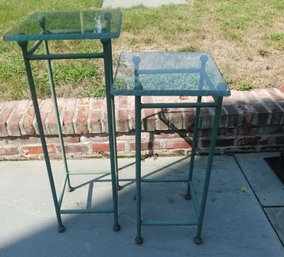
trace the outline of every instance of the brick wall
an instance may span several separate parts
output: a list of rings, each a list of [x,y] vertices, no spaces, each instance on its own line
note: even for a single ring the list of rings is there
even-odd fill
[[[232,96],[224,99],[216,152],[254,152],[279,150],[284,144],[284,88],[280,89],[269,88],[242,92],[233,90]],[[67,156],[75,158],[97,156],[108,156],[107,118],[105,104],[105,99],[93,98],[76,99],[72,98],[66,99],[60,97],[58,101]],[[195,109],[189,108],[181,109],[144,109],[142,113],[143,122],[142,147],[144,153],[153,154],[185,154],[191,150],[192,126],[194,122]],[[0,159],[38,159],[43,157],[31,100],[8,101],[0,101]],[[120,155],[133,155],[135,150],[134,131],[135,127],[134,106],[134,97],[116,97],[116,110],[118,151]],[[39,101],[42,119],[50,156],[54,158],[60,158],[60,146],[57,134],[55,115],[50,98]],[[204,108],[201,113],[201,127],[199,145],[200,152],[207,152],[210,141],[210,135],[214,112],[212,108]],[[184,102],[196,99],[191,97],[157,97],[154,101],[167,102]],[[153,97],[144,97],[142,102],[153,102]],[[203,101],[208,101],[209,97],[204,97]]]

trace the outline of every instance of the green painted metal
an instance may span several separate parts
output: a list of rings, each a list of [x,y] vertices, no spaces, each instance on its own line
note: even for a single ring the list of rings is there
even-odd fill
[[[47,64],[48,76],[53,104],[53,105],[55,112],[57,126],[58,134],[59,139],[61,147],[61,154],[64,164],[65,171],[67,175],[67,178],[68,190],[72,192],[72,188],[69,176],[69,171],[67,161],[64,144],[63,136],[62,131],[59,114],[59,110],[58,106],[56,93],[54,79],[51,62],[51,60],[46,60]],[[49,53],[48,41],[43,41],[44,45],[45,54],[48,55]]]
[[[230,91],[211,55],[207,53],[123,53],[120,57],[115,79],[111,90],[111,94],[116,95],[131,95],[135,96],[135,117],[136,165],[136,211],[137,233],[135,241],[140,245],[143,241],[141,230],[142,225],[149,226],[197,226],[197,234],[193,241],[197,244],[201,243],[201,233],[203,221],[213,159],[219,119],[221,112],[223,96],[230,96]],[[196,113],[192,146],[192,151],[188,173],[188,179],[171,179],[141,178],[141,112],[143,108],[182,108],[191,107],[196,108]],[[141,210],[142,205],[141,198],[142,182],[150,183],[173,182],[187,182],[187,192],[185,196],[186,201],[192,199],[195,212],[196,222],[172,220],[171,221],[159,220],[154,221],[142,219]],[[216,109],[215,114],[210,149],[203,188],[201,203],[199,205],[193,185],[192,177],[194,168],[194,162],[198,140],[198,134],[200,127],[200,109],[209,107]],[[148,96],[197,96],[197,102],[177,103],[141,103],[141,96]],[[212,96],[212,102],[202,102],[202,96]]]
[[[9,32],[4,35],[4,41],[17,41],[22,50],[27,75],[37,121],[51,190],[58,223],[58,231],[63,232],[65,228],[62,223],[61,214],[74,213],[113,213],[114,217],[114,230],[117,231],[121,228],[118,223],[118,192],[118,175],[116,149],[115,124],[114,96],[110,95],[110,87],[113,81],[112,53],[111,44],[111,39],[119,37],[122,17],[121,11],[117,10],[93,10],[89,11],[76,11],[35,13],[28,18]],[[89,208],[83,210],[73,209],[61,210],[61,206],[63,201],[66,185],[72,190],[69,175],[90,175],[90,173],[70,173],[68,168],[60,120],[51,60],[58,59],[84,59],[88,58],[103,58],[104,62],[105,74],[107,107],[110,148],[111,177],[112,185],[113,205],[113,209]],[[55,186],[48,152],[38,104],[35,85],[30,62],[33,60],[46,60],[51,92],[56,115],[58,132],[65,169],[65,175],[58,199]],[[103,46],[103,53],[73,53],[53,54],[49,52],[48,41],[55,40],[69,40],[100,39]],[[35,54],[37,49],[43,44],[45,54]],[[35,41],[28,51],[28,41]],[[105,172],[91,172],[94,174],[110,174]],[[96,23],[99,16],[101,24]]]
[[[115,116],[114,96],[110,95],[110,89],[113,82],[112,54],[111,40],[101,40],[103,46],[104,54],[104,69],[105,73],[106,95],[107,106],[108,124],[109,137],[110,155],[112,183],[113,208],[114,214],[114,230],[116,231],[120,230],[120,226],[118,222],[118,176],[117,151],[116,140]]]
[[[136,239],[135,239],[138,244],[143,241],[143,239],[141,235],[141,227],[142,223],[141,212],[141,97],[139,96],[135,96],[135,138],[136,158],[136,208],[136,212],[137,232]]]
[[[204,107],[216,107],[216,104],[214,103],[210,103],[202,102],[204,103],[199,102],[197,103],[144,103],[142,104],[142,108],[186,108],[199,107],[197,108]]]
[[[62,222],[60,214],[60,209],[59,204],[57,200],[57,196],[52,173],[52,170],[51,166],[47,147],[43,128],[40,113],[34,81],[30,62],[27,57],[28,53],[27,49],[28,43],[29,42],[22,41],[18,42],[22,50],[23,57],[27,75],[29,85],[35,113],[36,118],[42,146],[43,152],[45,158],[45,162],[49,180],[54,205],[57,219],[58,223],[58,231],[62,233],[65,229]]]
[[[67,183],[70,174],[68,174],[66,173],[64,177],[63,182],[61,186],[61,188],[58,199],[58,202],[60,209],[63,201],[65,190]]]
[[[188,182],[187,189],[187,195],[190,196],[191,194],[190,182],[192,181],[193,172],[194,168],[194,163],[197,146],[198,140],[199,131],[200,117],[200,106],[197,104],[201,102],[202,98],[201,96],[198,96],[196,105],[197,105],[196,109],[194,126],[193,133],[192,148],[191,152],[191,156],[189,170]]]
[[[200,206],[199,224],[198,226],[197,233],[195,238],[198,240],[201,240],[201,233],[204,217],[207,198],[209,185],[214,154],[215,152],[215,146],[216,142],[219,123],[220,115],[221,115],[222,103],[223,98],[219,96],[218,101],[218,105],[216,109],[214,118],[212,131],[210,143],[209,154],[207,163],[206,174],[203,189],[202,198]]]
[[[29,59],[32,60],[53,60],[58,59],[56,60],[65,59],[85,59],[98,58],[102,58],[104,57],[104,53],[75,53],[71,54],[49,54],[47,55],[45,54],[29,55]]]

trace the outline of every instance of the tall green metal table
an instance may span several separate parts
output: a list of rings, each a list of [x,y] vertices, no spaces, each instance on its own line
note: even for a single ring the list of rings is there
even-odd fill
[[[35,13],[29,17],[13,29],[4,35],[4,41],[17,41],[22,50],[23,57],[35,113],[48,175],[58,224],[58,231],[63,232],[65,228],[62,222],[61,214],[83,213],[113,213],[114,217],[114,225],[113,229],[117,231],[121,229],[118,223],[117,198],[118,182],[115,132],[115,126],[114,97],[110,95],[110,87],[113,81],[112,54],[111,39],[119,37],[121,29],[122,17],[121,11],[117,10],[81,10],[83,11],[45,12]],[[112,208],[106,209],[93,208],[81,209],[63,209],[61,207],[66,186],[71,192],[73,189],[69,176],[79,174],[70,172],[67,161],[65,151],[55,87],[51,61],[62,59],[89,59],[91,58],[100,58],[104,60],[104,68],[108,121],[109,140],[110,148],[110,161],[111,171],[113,204]],[[61,145],[62,159],[63,159],[66,172],[61,191],[58,197],[56,190],[48,151],[37,98],[36,87],[33,76],[31,64],[32,60],[45,60],[47,63],[48,74],[52,97],[57,120],[58,133]],[[58,40],[87,40],[89,39],[101,41],[103,48],[103,52],[85,53],[58,53],[52,54],[49,50],[49,41]],[[37,51],[42,44],[45,53],[38,53]]]
[[[224,96],[230,96],[230,91],[210,53],[178,53],[169,52],[165,53],[121,53],[118,66],[111,90],[111,95],[131,95],[135,96],[135,115],[136,167],[136,193],[137,215],[137,235],[135,240],[138,245],[144,241],[141,235],[141,226],[197,226],[197,233],[194,239],[195,243],[199,244],[202,242],[201,235],[207,196],[218,128],[222,105],[222,100]],[[188,177],[184,179],[165,180],[145,178],[141,177],[141,110],[144,108],[185,108],[192,107],[196,108],[196,112],[193,132],[191,157],[189,167]],[[141,183],[149,182],[187,182],[187,191],[184,198],[188,200],[192,199],[196,215],[195,219],[187,221],[177,221],[143,220],[141,213]],[[194,162],[198,139],[198,133],[200,125],[200,108],[209,107],[215,108],[215,113],[212,131],[205,179],[200,204],[197,198],[193,186],[193,179]],[[171,103],[153,103],[141,102],[142,96],[195,96],[197,100],[193,102]],[[202,101],[203,96],[211,96],[211,101]]]

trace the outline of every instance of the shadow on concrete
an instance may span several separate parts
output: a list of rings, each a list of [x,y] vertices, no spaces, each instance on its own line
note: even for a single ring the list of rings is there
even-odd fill
[[[228,156],[216,156],[214,163],[211,183],[203,232],[204,243],[199,246],[195,245],[192,240],[196,231],[195,227],[143,227],[142,232],[145,241],[143,245],[137,246],[134,241],[136,232],[135,209],[134,163],[133,159],[123,159],[119,160],[121,182],[124,187],[119,193],[119,222],[123,229],[119,232],[112,231],[113,219],[112,214],[97,214],[63,215],[63,222],[67,229],[62,235],[57,232],[57,226],[49,188],[43,162],[6,162],[0,163],[1,173],[1,229],[0,256],[110,256],[251,256],[281,256],[283,249],[273,230],[233,158]],[[156,184],[143,184],[142,194],[143,214],[144,218],[176,219],[190,217],[192,213],[190,203],[182,198],[186,188],[186,183]],[[107,192],[110,184],[109,178],[105,176],[88,179],[82,183],[78,180],[78,190],[68,194],[66,205],[81,207],[95,205],[101,207],[112,204],[111,198]],[[159,178],[186,177],[189,159],[180,157],[162,158],[158,159],[150,158],[142,162],[143,176]],[[83,160],[77,161],[71,160],[70,165],[71,169],[80,169],[85,171],[91,168],[102,169],[108,168],[110,160]],[[203,183],[204,171],[206,157],[196,159],[195,186],[198,194]],[[54,160],[53,165],[57,187],[61,184],[62,168],[60,162]],[[79,201],[74,193],[79,196],[86,195]]]

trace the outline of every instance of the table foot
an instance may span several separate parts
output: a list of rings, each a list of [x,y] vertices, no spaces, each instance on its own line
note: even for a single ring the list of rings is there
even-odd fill
[[[194,242],[194,243],[198,245],[202,243],[202,238],[198,236],[196,236],[196,238],[195,236],[193,240]]]
[[[73,187],[68,187],[67,191],[70,192],[74,191],[76,189]]]
[[[65,231],[65,227],[63,225],[58,227],[58,231],[59,233],[63,233]]]
[[[186,193],[184,196],[185,199],[187,200],[191,200],[191,194],[190,193]]]
[[[116,232],[117,232],[121,230],[121,226],[118,224],[117,224],[113,226],[113,230]]]
[[[143,243],[143,237],[139,236],[140,237],[136,237],[135,240],[136,244],[138,244],[139,245]]]

